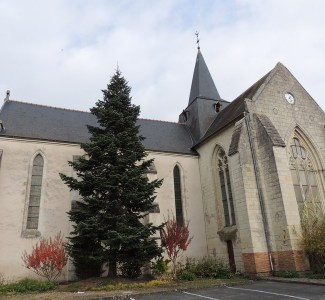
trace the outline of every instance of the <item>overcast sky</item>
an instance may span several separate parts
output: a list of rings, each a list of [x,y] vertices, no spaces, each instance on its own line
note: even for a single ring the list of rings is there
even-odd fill
[[[47,105],[88,111],[102,95],[101,90],[105,88],[116,68],[117,64],[132,88],[133,103],[141,106],[141,118],[177,121],[179,113],[187,106],[197,49],[195,31],[199,31],[201,50],[221,97],[230,102],[274,67],[279,60],[287,67],[325,111],[325,1],[321,0],[140,0],[133,1],[121,0],[0,0],[0,104],[7,90],[11,90],[11,99]]]

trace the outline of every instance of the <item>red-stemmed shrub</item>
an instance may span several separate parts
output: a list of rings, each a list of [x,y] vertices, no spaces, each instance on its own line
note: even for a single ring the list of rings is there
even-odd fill
[[[52,281],[56,280],[60,275],[64,266],[67,264],[68,256],[65,247],[65,243],[60,232],[52,240],[51,236],[49,239],[41,238],[39,242],[33,247],[31,254],[28,254],[25,249],[22,255],[22,259],[24,263],[24,266],[40,276],[45,277],[47,280]]]
[[[187,248],[191,241],[193,237],[189,236],[188,222],[185,226],[185,224],[178,223],[174,217],[170,218],[169,215],[164,227],[160,232],[161,240],[161,244],[166,250],[166,252],[173,265],[173,273],[176,278],[177,259],[181,253],[187,250]]]

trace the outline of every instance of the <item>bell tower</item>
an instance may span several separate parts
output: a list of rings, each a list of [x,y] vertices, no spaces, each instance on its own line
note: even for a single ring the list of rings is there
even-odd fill
[[[217,115],[228,103],[227,101],[221,99],[201,52],[198,39],[197,37],[198,50],[195,65],[189,99],[187,108],[179,115],[179,123],[184,123],[189,127],[194,143],[198,142],[203,136]],[[198,38],[198,33],[196,33],[196,34]]]

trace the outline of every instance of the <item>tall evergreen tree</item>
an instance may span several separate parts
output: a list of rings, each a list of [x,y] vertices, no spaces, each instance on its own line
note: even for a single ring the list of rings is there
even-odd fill
[[[145,148],[142,143],[144,139],[139,133],[139,127],[136,123],[140,110],[139,106],[131,105],[130,88],[118,69],[103,92],[103,100],[99,100],[90,112],[97,117],[99,127],[87,126],[91,136],[89,142],[81,145],[86,154],[77,161],[69,163],[77,173],[77,179],[61,174],[61,178],[71,189],[79,192],[82,200],[77,203],[78,208],[69,212],[69,217],[73,224],[69,246],[69,251],[75,263],[77,274],[82,277],[99,275],[100,266],[108,261],[109,269],[109,276],[117,276],[117,266],[121,265],[123,273],[131,277],[138,276],[143,265],[161,254],[161,249],[152,236],[159,228],[154,226],[150,223],[144,225],[143,218],[153,207],[153,202],[155,198],[155,189],[161,186],[162,180],[149,181],[146,175],[148,169],[153,160],[146,160]]]

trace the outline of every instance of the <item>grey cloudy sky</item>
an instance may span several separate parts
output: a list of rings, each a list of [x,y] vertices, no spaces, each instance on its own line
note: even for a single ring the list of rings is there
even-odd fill
[[[11,90],[11,99],[87,111],[102,97],[101,89],[105,88],[116,68],[117,63],[132,88],[133,102],[141,106],[141,117],[155,119],[177,121],[177,116],[187,104],[196,55],[195,30],[200,32],[201,50],[222,98],[231,101],[275,66],[278,61],[282,62],[294,75],[325,111],[325,17],[325,1],[319,0],[139,0],[91,0],[0,0],[0,102],[7,89]]]

